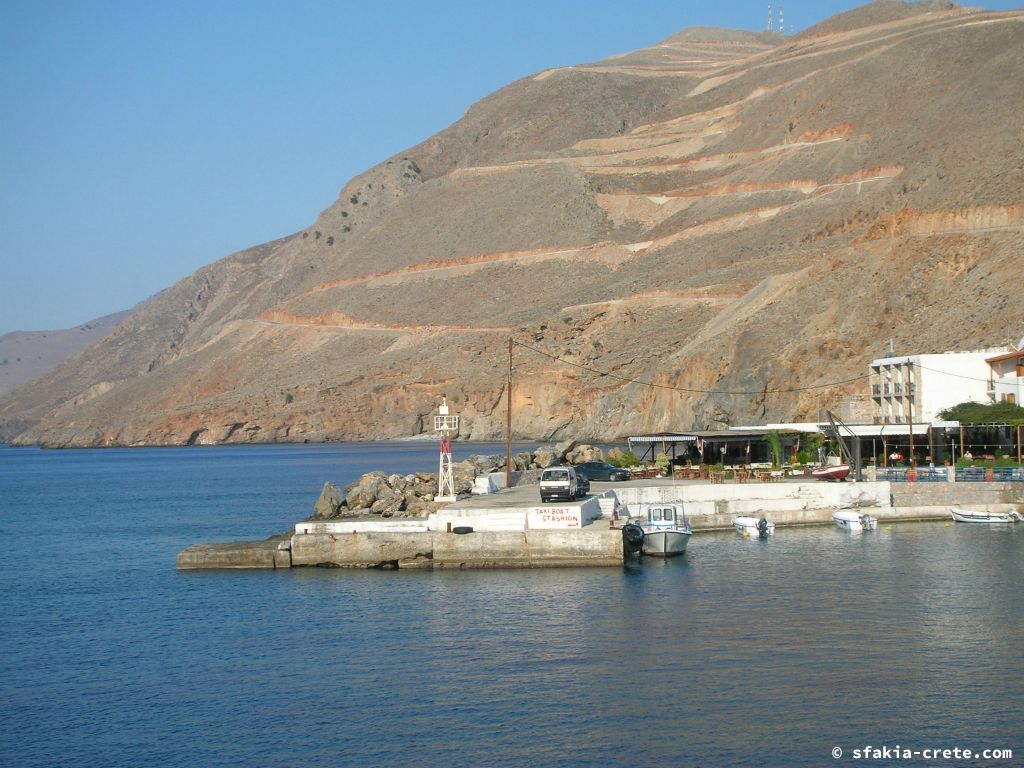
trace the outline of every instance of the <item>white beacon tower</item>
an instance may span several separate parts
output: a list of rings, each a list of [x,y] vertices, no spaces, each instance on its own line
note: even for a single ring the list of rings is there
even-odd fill
[[[459,431],[459,417],[455,415],[450,415],[446,397],[443,397],[437,413],[434,418],[434,429],[440,436],[440,452],[438,482],[438,493],[434,500],[442,502],[452,502],[456,500],[454,489],[454,478],[452,464],[451,444],[453,436]]]

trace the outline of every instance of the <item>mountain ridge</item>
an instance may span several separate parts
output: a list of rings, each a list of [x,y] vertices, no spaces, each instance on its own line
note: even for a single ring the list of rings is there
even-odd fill
[[[861,377],[888,340],[924,353],[1019,338],[1024,312],[1012,291],[1022,258],[1024,158],[1018,122],[1024,103],[1015,83],[1024,75],[1023,14],[876,2],[793,39],[746,32],[724,41],[685,30],[648,49],[524,77],[480,101],[448,129],[354,178],[306,231],[223,259],[172,286],[109,337],[0,404],[0,438],[49,445],[132,445],[386,438],[427,432],[430,415],[444,394],[463,416],[463,436],[484,439],[503,434],[507,338],[517,338],[513,400],[516,436],[610,438],[627,433],[803,418],[865,387],[838,383]]]

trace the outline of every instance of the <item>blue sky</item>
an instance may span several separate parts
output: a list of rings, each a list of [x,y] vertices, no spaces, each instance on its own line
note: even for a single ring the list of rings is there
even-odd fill
[[[518,78],[549,67],[590,61],[651,44],[687,26],[707,25],[756,30],[765,29],[767,2],[698,3],[686,1],[560,0],[474,3],[455,0],[386,3],[313,0],[104,1],[2,0],[0,10],[0,332],[68,327],[130,306],[231,252],[295,232],[311,223],[349,178],[448,126],[479,98]],[[786,32],[794,32],[863,3],[838,0],[785,2]],[[1020,8],[1020,2],[988,1],[988,9]]]

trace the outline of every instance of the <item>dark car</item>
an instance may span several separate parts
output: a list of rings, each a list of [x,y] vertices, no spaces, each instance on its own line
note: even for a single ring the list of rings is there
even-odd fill
[[[577,496],[582,497],[588,495],[590,492],[590,482],[587,476],[577,471]]]
[[[615,467],[607,462],[599,461],[593,461],[591,462],[586,462],[575,467],[577,474],[590,480],[613,481],[624,481],[630,479],[630,475],[628,470]]]

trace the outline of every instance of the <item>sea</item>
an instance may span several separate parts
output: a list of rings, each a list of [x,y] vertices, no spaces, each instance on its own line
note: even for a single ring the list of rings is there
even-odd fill
[[[214,766],[638,766],[1024,765],[1024,525],[976,526],[941,522],[886,525],[860,536],[829,527],[779,530],[771,541],[748,540],[730,533],[696,533],[684,558],[613,568],[428,572],[306,568],[281,571],[175,571],[175,555],[193,543],[261,538],[284,532],[309,514],[325,480],[346,485],[372,469],[401,473],[437,470],[434,443],[394,442],[367,444],[60,450],[0,447],[0,765],[13,767]],[[503,452],[498,445],[455,444],[455,456]]]

